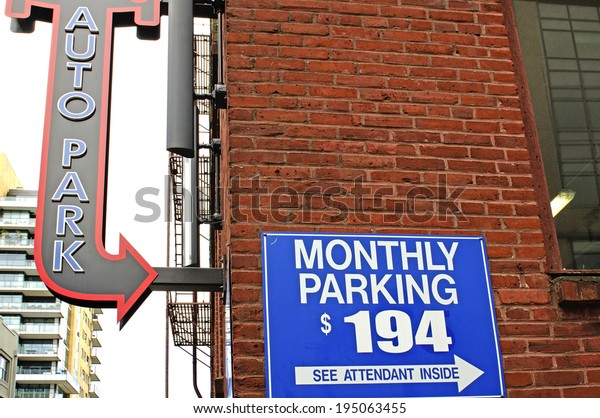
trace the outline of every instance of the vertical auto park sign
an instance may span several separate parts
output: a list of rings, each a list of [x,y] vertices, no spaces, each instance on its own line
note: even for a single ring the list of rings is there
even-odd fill
[[[86,306],[117,306],[117,320],[122,320],[158,274],[121,235],[119,254],[109,254],[104,247],[104,226],[110,106],[110,90],[113,31],[115,25],[157,26],[160,21],[160,0],[105,0],[101,1],[71,0],[7,0],[6,13],[14,22],[13,30],[24,32],[32,31],[36,20],[50,20],[53,26],[42,156],[42,161],[35,238],[35,261],[40,276],[51,291],[62,299]]]
[[[266,379],[267,395],[271,397],[431,397],[474,396],[498,397],[506,395],[495,313],[484,239],[480,237],[265,232],[262,237]]]

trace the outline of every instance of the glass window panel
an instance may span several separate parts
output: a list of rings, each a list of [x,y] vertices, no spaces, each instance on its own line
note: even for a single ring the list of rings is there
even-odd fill
[[[20,281],[24,281],[24,274],[20,273],[1,273],[0,276],[0,282],[9,282]]]
[[[575,240],[573,241],[572,242],[572,247],[573,251],[577,253],[581,253],[588,252],[588,248],[591,242],[587,241],[583,241]]]
[[[551,71],[549,75],[551,87],[579,87],[581,84],[580,76],[578,72],[558,71]]]
[[[567,31],[571,30],[570,23],[568,20],[546,19],[542,19],[541,24],[542,29],[561,30],[567,30]]]
[[[579,63],[579,67],[580,67],[582,71],[600,71],[600,60],[580,60]],[[574,60],[573,62],[578,62]]]
[[[560,153],[562,161],[575,160],[585,160],[590,158],[591,152],[591,145],[565,145],[560,147]]]
[[[28,211],[23,211],[11,210],[9,211],[4,211],[2,215],[2,218],[7,219],[29,219],[30,215]]]
[[[577,71],[579,69],[578,65],[577,60],[571,59],[548,59],[548,68],[551,70],[573,70]],[[600,67],[600,60],[599,65]]]
[[[573,207],[585,207],[596,206],[599,204],[596,180],[597,180],[596,176],[584,175],[579,175],[575,177],[564,177],[565,184],[568,184],[569,189],[575,190],[575,197],[572,202]]]
[[[558,133],[558,137],[559,143],[572,142],[589,142],[589,136],[588,132],[576,131],[563,131]]]
[[[594,72],[585,72],[581,74],[582,76],[584,86],[587,87],[591,88],[596,87],[600,87],[600,73]]]
[[[552,91],[552,95],[553,99],[583,99],[583,94],[582,90],[578,89],[553,89]]]
[[[588,174],[594,174],[594,165],[588,162],[586,163],[562,163],[561,166],[563,174],[567,175]]]
[[[26,255],[25,254],[21,254],[15,253],[16,254],[10,253],[0,253],[0,260],[13,261],[21,261],[26,259]]]
[[[582,269],[591,270],[600,268],[600,257],[596,254],[575,254],[575,264],[574,268],[578,269]]]
[[[587,89],[585,90],[586,98],[589,100],[596,100],[600,99],[600,89]]]
[[[548,31],[543,31],[543,36],[547,57],[574,58],[576,57],[575,48],[570,32]],[[580,41],[584,43],[584,40]]]
[[[600,22],[596,21],[574,21],[572,22],[573,30],[580,31],[600,31]]]
[[[553,4],[543,3],[539,3],[539,13],[540,17],[549,18],[568,18],[568,13],[566,5]]]
[[[590,114],[590,124],[592,128],[596,129],[600,129],[600,102],[588,102],[588,107]]]
[[[584,6],[570,5],[569,8],[570,19],[587,20],[598,20],[598,12],[596,7],[588,6]]]
[[[584,106],[583,102],[554,102],[554,117],[557,128],[585,128],[587,125]]]
[[[38,387],[30,387],[33,385],[29,385],[24,387],[16,387],[16,398],[50,398],[50,389],[48,386],[42,387],[36,388]]]
[[[1,355],[0,356],[0,380],[4,381],[8,381],[8,369],[9,363],[8,359],[7,359]]]
[[[19,316],[15,316],[3,315],[3,320],[5,324],[17,324],[17,325],[21,323],[21,317]]]
[[[22,302],[22,296],[20,295],[0,295],[0,302],[3,303],[18,303]]]
[[[600,37],[597,33],[585,32],[575,32],[574,35],[578,58],[600,59]]]

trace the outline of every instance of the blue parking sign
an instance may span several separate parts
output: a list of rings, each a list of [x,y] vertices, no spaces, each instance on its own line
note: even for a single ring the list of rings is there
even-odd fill
[[[266,386],[268,397],[326,397],[363,398],[386,397],[499,397],[505,395],[503,371],[489,270],[483,236],[460,236],[263,232],[262,239]]]

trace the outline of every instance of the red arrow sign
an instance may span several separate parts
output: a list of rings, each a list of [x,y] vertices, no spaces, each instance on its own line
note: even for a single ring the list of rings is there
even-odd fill
[[[157,275],[155,271],[121,234],[118,254],[108,254],[104,245],[106,181],[108,159],[112,41],[115,18],[119,15],[119,24],[133,15],[133,24],[156,27],[160,21],[160,0],[107,0],[100,2],[61,0],[46,1],[26,0],[7,0],[7,15],[22,22],[48,18],[48,10],[52,16],[52,46],[44,131],[34,256],[40,276],[50,290],[59,298],[83,306],[116,306],[118,322],[130,315]]]

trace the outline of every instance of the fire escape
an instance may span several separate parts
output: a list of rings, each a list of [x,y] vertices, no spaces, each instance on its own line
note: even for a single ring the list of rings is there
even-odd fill
[[[221,229],[219,176],[221,151],[219,110],[226,107],[226,91],[222,79],[221,37],[223,1],[197,0],[194,4],[194,16],[209,17],[211,21],[209,34],[193,34],[193,149],[182,152],[171,152],[169,159],[170,192],[172,204],[172,261],[176,268],[199,267],[214,260],[214,231]],[[197,385],[197,363],[210,367],[199,355],[210,358],[210,354],[201,348],[211,349],[212,345],[211,336],[213,332],[212,306],[208,292],[200,290],[191,282],[189,290],[180,288],[176,291],[167,291],[167,314],[174,346],[182,349],[192,356],[194,388],[198,397],[202,397]]]

